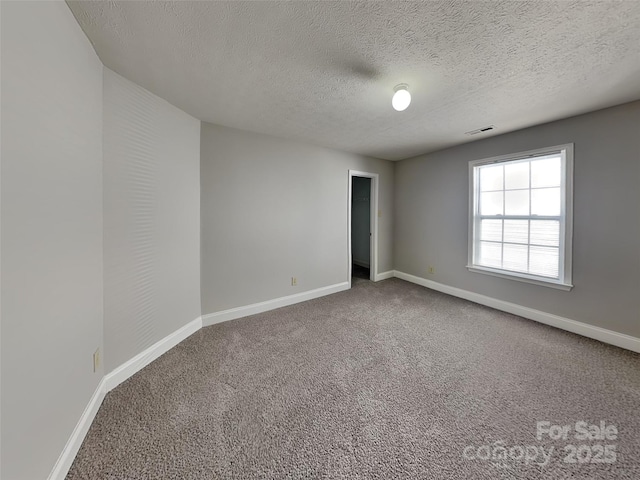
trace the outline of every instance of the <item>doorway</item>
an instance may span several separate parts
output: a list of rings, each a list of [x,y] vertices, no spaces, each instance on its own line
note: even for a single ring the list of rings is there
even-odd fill
[[[348,243],[349,281],[350,285],[355,281],[369,280],[376,281],[377,246],[377,224],[378,200],[377,196],[378,186],[378,175],[366,172],[349,171],[348,233]]]

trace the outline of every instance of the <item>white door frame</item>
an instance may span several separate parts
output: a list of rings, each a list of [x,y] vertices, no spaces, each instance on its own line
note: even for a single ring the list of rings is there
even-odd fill
[[[371,235],[370,238],[370,280],[374,281],[378,281],[378,274],[377,270],[378,258],[378,202],[379,180],[379,175],[374,173],[350,170],[348,172],[348,190],[347,209],[348,213],[347,224],[347,239],[348,277],[349,287],[351,287],[352,265],[351,225],[352,213],[352,182],[353,177],[362,177],[371,179],[370,216]]]

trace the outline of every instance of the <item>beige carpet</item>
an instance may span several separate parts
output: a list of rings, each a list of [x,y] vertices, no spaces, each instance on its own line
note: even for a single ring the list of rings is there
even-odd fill
[[[640,479],[640,359],[639,355],[394,279],[376,283],[357,279],[352,290],[254,316],[204,328],[108,394],[69,473],[68,479],[328,479]],[[603,440],[576,440],[575,423],[615,425],[619,433]],[[536,438],[537,422],[571,426],[567,439]]]

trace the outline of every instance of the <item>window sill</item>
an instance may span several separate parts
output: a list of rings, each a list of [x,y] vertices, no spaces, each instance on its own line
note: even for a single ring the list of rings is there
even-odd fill
[[[550,280],[545,280],[532,277],[525,274],[512,273],[508,273],[502,270],[497,270],[486,267],[471,265],[467,265],[467,269],[472,272],[484,274],[506,279],[519,281],[536,285],[558,289],[565,291],[569,291],[573,288],[572,284],[563,283]]]

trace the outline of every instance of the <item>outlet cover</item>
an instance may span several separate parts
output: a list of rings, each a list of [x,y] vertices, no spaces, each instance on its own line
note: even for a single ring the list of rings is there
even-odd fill
[[[100,348],[99,348],[94,352],[93,357],[93,371],[94,373],[98,371],[100,366]]]

